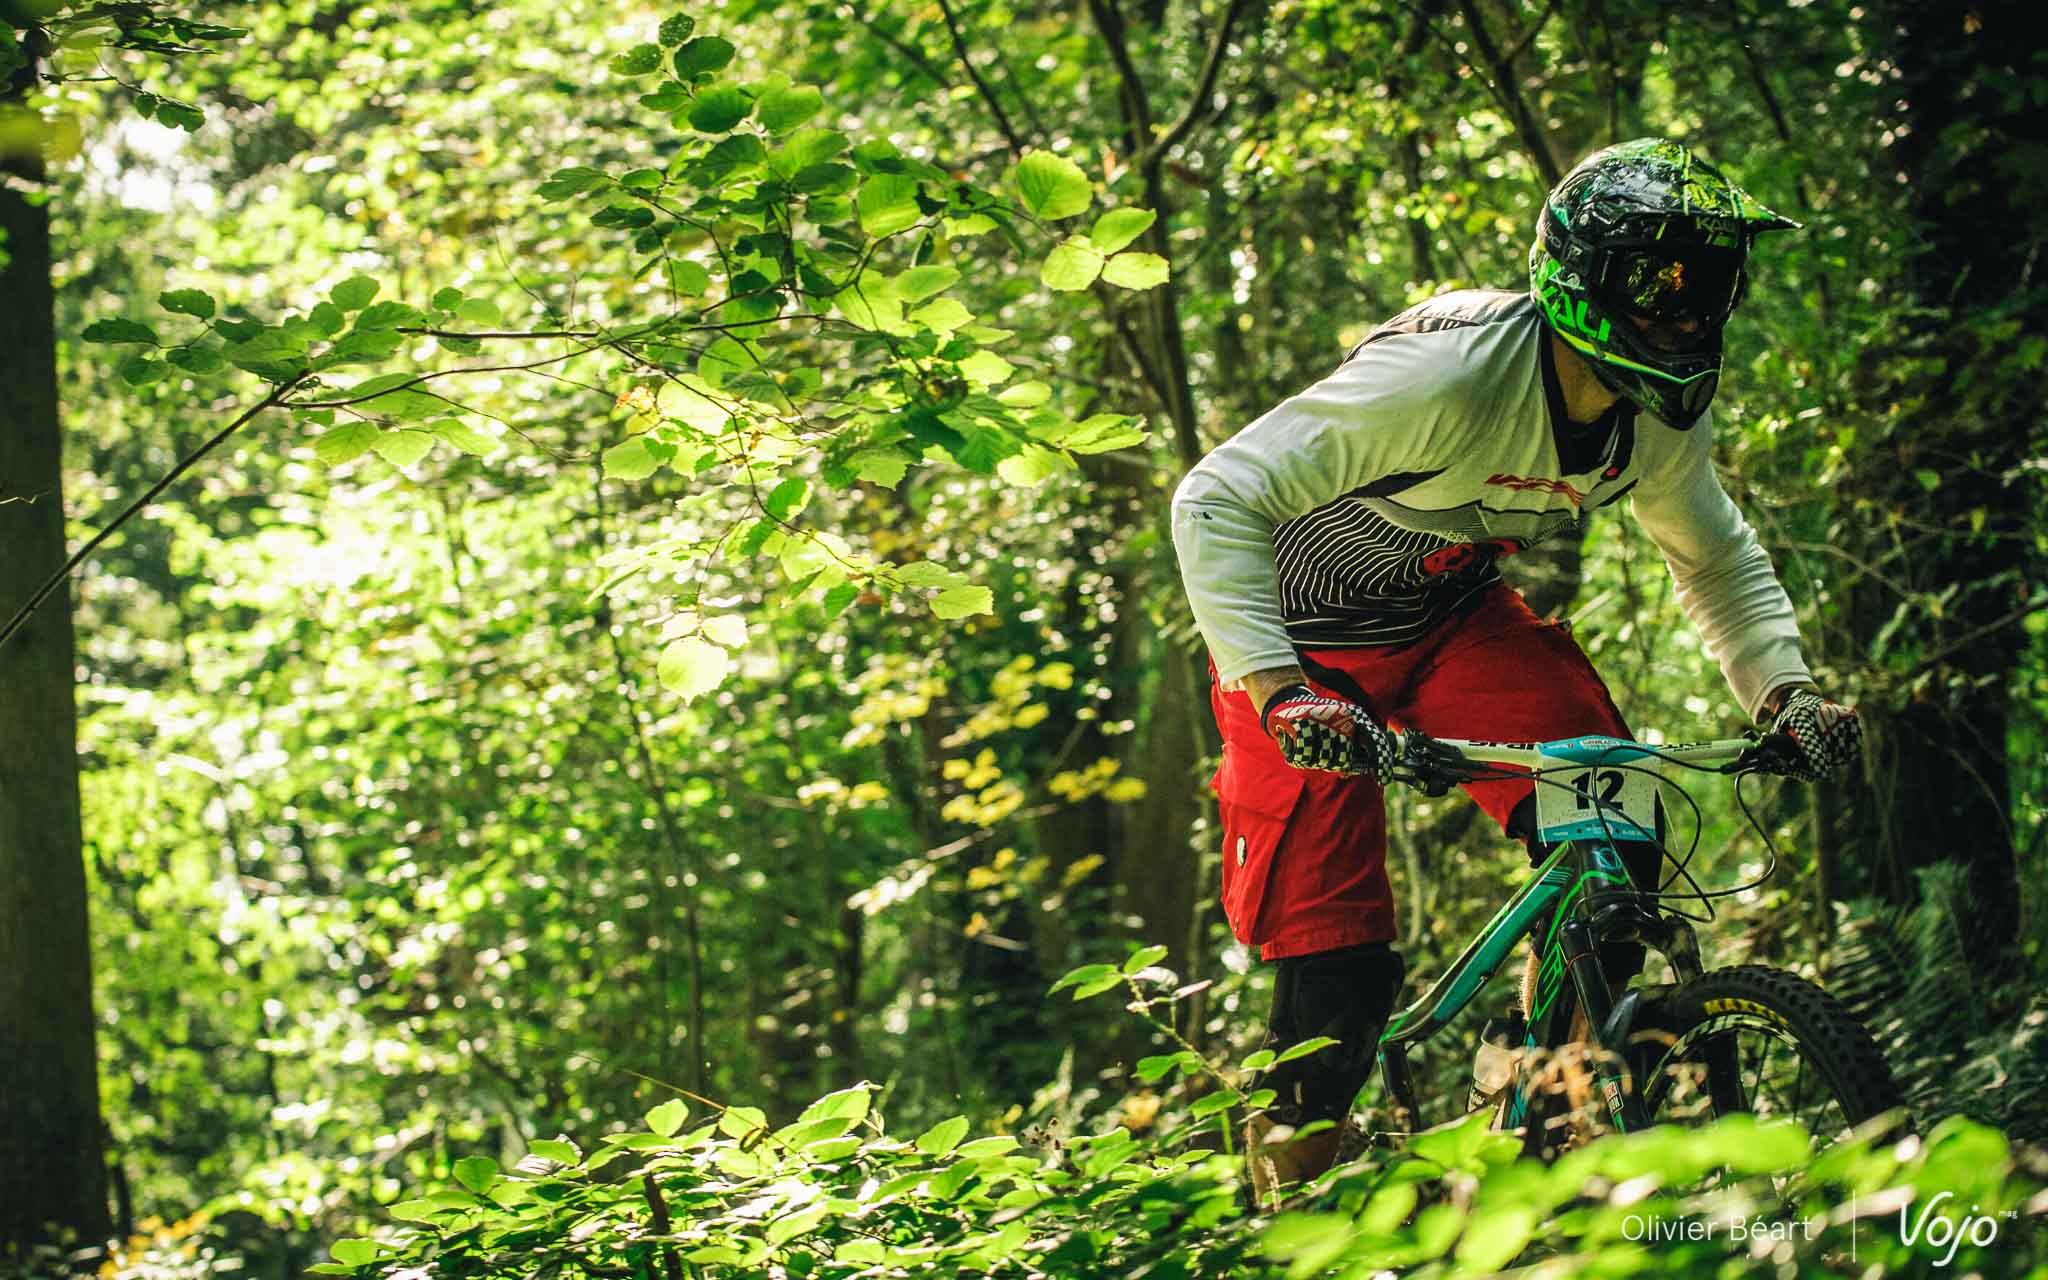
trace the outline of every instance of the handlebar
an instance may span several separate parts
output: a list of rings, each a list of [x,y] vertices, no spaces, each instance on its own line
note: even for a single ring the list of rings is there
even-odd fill
[[[1453,785],[1499,773],[1502,764],[1529,771],[1568,760],[1578,765],[1654,759],[1670,760],[1729,775],[1757,772],[1786,775],[1800,759],[1797,744],[1783,733],[1749,734],[1741,738],[1686,744],[1653,744],[1606,737],[1585,737],[1548,743],[1502,743],[1432,737],[1413,730],[1393,733],[1397,748],[1392,780],[1413,786],[1430,796],[1444,795]]]

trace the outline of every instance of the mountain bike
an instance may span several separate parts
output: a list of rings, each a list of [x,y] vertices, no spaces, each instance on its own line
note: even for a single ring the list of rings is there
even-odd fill
[[[1777,860],[1766,831],[1749,815],[1772,857],[1756,882],[1708,893],[1687,869],[1699,838],[1681,859],[1664,846],[1666,790],[1699,807],[1670,773],[1678,769],[1733,775],[1745,814],[1740,778],[1780,770],[1797,747],[1780,735],[1672,745],[1589,735],[1536,744],[1435,739],[1411,731],[1400,735],[1395,779],[1437,796],[1459,783],[1523,772],[1536,780],[1538,836],[1549,855],[1432,986],[1391,1019],[1379,1042],[1379,1062],[1398,1130],[1422,1129],[1407,1055],[1464,1011],[1525,936],[1536,935],[1540,965],[1520,1049],[1524,1060],[1550,1058],[1573,1045],[1574,1012],[1583,1007],[1592,1045],[1578,1077],[1592,1105],[1573,1106],[1562,1091],[1525,1070],[1492,1099],[1495,1128],[1524,1131],[1525,1153],[1547,1158],[1587,1125],[1631,1132],[1659,1122],[1699,1122],[1737,1112],[1797,1121],[1820,1142],[1850,1133],[1885,1133],[1909,1123],[1889,1067],[1870,1034],[1834,997],[1797,975],[1761,965],[1706,970],[1691,922],[1711,919],[1711,900],[1761,883]],[[1603,944],[1636,943],[1664,957],[1674,980],[1630,988],[1615,999],[1601,959]],[[1653,841],[1691,889],[1671,893],[1633,883],[1616,848],[1620,841]],[[1708,916],[1678,908],[1685,900],[1707,904]]]

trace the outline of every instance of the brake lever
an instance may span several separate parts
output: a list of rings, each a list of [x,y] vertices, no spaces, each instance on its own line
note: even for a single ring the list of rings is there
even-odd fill
[[[1800,760],[1800,752],[1796,742],[1786,733],[1761,733],[1749,729],[1744,736],[1753,738],[1753,744],[1722,770],[1727,773],[1760,772],[1787,777]]]
[[[1418,731],[1409,731],[1400,735],[1400,753],[1393,772],[1394,779],[1418,790],[1428,797],[1442,797],[1463,778],[1462,770],[1471,763],[1458,749]]]

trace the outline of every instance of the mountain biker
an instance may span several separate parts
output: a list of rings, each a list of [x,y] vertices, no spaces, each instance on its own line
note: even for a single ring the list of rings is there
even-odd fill
[[[1856,713],[1821,696],[1802,657],[1792,607],[1764,550],[1712,471],[1709,406],[1719,378],[1724,327],[1746,288],[1746,255],[1760,233],[1794,227],[1674,141],[1641,138],[1590,154],[1550,192],[1539,213],[1527,291],[1463,290],[1443,294],[1380,325],[1327,377],[1267,412],[1197,463],[1176,491],[1171,522],[1185,587],[1211,657],[1213,709],[1225,744],[1216,778],[1224,837],[1223,904],[1235,936],[1277,964],[1267,1046],[1328,1034],[1340,1044],[1272,1069],[1278,1104],[1253,1123],[1253,1183],[1259,1190],[1316,1176],[1334,1162],[1341,1128],[1284,1140],[1309,1121],[1342,1121],[1366,1076],[1404,974],[1386,869],[1383,791],[1391,772],[1389,725],[1445,736],[1534,742],[1581,734],[1629,735],[1602,681],[1562,623],[1541,621],[1501,578],[1494,561],[1557,535],[1578,536],[1589,513],[1625,498],[1666,559],[1680,600],[1745,711],[1798,743],[1797,776],[1818,779],[1860,753]],[[1471,783],[1473,800],[1537,856],[1529,781]],[[1660,854],[1647,842],[1621,849],[1637,884],[1656,889]],[[1624,983],[1644,958],[1637,944],[1610,955],[1609,975]]]

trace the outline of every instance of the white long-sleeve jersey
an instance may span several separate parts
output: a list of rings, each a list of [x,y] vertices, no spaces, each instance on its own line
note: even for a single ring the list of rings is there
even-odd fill
[[[1802,658],[1792,606],[1756,537],[1711,468],[1710,418],[1682,432],[1622,402],[1599,423],[1575,428],[1566,417],[1541,315],[1525,293],[1471,290],[1444,294],[1380,326],[1332,374],[1269,411],[1206,456],[1182,481],[1173,500],[1172,528],[1186,590],[1222,682],[1298,661],[1297,650],[1408,644],[1443,623],[1500,578],[1494,561],[1579,525],[1594,510],[1629,496],[1632,510],[1665,556],[1681,602],[1746,712],[1754,718],[1770,690],[1811,676]]]

